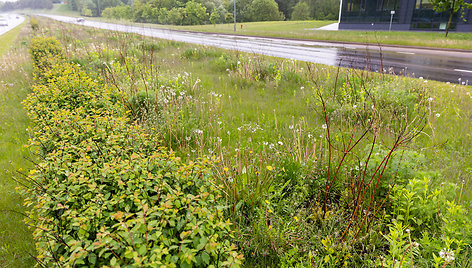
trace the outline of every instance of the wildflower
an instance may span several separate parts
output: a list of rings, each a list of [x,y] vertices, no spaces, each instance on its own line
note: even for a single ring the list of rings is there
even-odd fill
[[[270,224],[268,227],[269,230],[273,228],[272,227]]]
[[[274,167],[270,166],[265,167],[267,168],[267,170],[271,171],[274,169],[272,168]]]
[[[302,90],[305,88],[303,86],[299,88]]]
[[[431,97],[427,99],[430,104],[433,100],[433,98]]]
[[[438,113],[437,113],[434,115],[438,118],[442,115]]]
[[[439,252],[439,256],[447,263],[453,262],[452,261],[456,258],[454,256],[454,252],[452,250],[446,249],[445,248]]]
[[[308,134],[308,137],[310,140],[313,136],[314,135]]]
[[[228,172],[229,170],[229,168],[227,167],[225,167],[223,168],[225,172]]]
[[[280,145],[283,145],[283,142],[282,141],[278,141],[279,146]]]
[[[268,145],[268,142],[264,141],[263,144],[263,145],[267,146],[265,145]]]
[[[424,78],[420,76],[419,79],[422,80]]]
[[[406,232],[409,233],[410,233],[410,229],[406,229]]]
[[[354,104],[353,109],[356,109],[357,107],[357,105],[355,105]]]
[[[299,222],[298,221],[300,220],[296,217],[298,216],[294,216],[295,221]]]
[[[295,127],[293,125],[289,125],[289,129],[293,129]]]
[[[185,139],[188,141],[192,140],[191,139],[190,135],[189,137],[188,135]]]
[[[268,204],[270,204],[270,201],[266,200],[264,201]]]
[[[327,129],[327,124],[323,124],[322,127],[323,129]]]
[[[270,209],[267,211],[270,213],[272,213],[272,210]]]

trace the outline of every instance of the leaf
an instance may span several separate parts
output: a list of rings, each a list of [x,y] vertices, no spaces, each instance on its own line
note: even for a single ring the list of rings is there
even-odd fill
[[[204,251],[201,255],[202,261],[205,263],[203,264],[209,265],[210,263],[210,257],[206,251]]]

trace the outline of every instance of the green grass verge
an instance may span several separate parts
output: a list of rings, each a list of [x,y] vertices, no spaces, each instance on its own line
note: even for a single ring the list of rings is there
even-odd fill
[[[235,230],[235,241],[246,258],[245,267],[294,267],[297,263],[309,267],[337,267],[344,263],[348,267],[392,267],[404,258],[403,266],[431,267],[447,265],[444,261],[433,257],[447,249],[455,250],[455,262],[447,267],[470,267],[472,238],[471,199],[472,164],[471,156],[471,87],[372,73],[209,48],[78,26],[59,23],[48,23],[47,32],[57,36],[68,49],[70,60],[128,94],[128,100],[143,100],[130,109],[130,115],[140,122],[184,159],[215,158],[214,171],[224,189],[229,214]],[[379,191],[374,197],[374,185],[364,188],[381,209],[366,229],[362,229],[361,219],[368,216],[368,199],[364,199],[350,232],[341,238],[353,210],[356,194],[362,192],[364,178],[358,170],[364,170],[371,174],[382,160],[396,136],[410,131],[419,135],[397,152],[379,184]],[[371,144],[371,138],[364,139],[348,157],[333,188],[326,213],[322,212],[323,193],[330,156],[328,148],[333,148],[333,163],[339,163],[351,133],[356,134],[357,127],[370,129],[368,136],[377,135],[377,147],[373,149],[371,162],[364,160]],[[325,120],[329,120],[333,147],[327,145]],[[329,119],[324,119],[318,92],[324,96]],[[396,185],[385,203],[380,204],[391,188],[391,183]],[[414,124],[404,133],[405,121]]]
[[[28,253],[34,253],[34,248],[31,233],[23,222],[23,198],[14,190],[19,184],[13,179],[20,175],[15,171],[26,172],[31,165],[27,159],[28,153],[23,146],[27,140],[26,130],[28,126],[28,122],[25,111],[21,103],[29,91],[29,82],[25,71],[21,65],[23,61],[27,61],[26,50],[11,55],[6,53],[20,33],[25,23],[0,37],[0,54],[5,56],[0,61],[1,70],[0,75],[0,267],[33,267],[33,260]]]
[[[11,47],[13,43],[19,34],[22,28],[25,24],[25,22],[23,22],[23,23],[6,33],[0,36],[0,56],[1,56],[8,51]]]
[[[334,23],[334,21],[285,21],[283,22],[265,22],[243,23],[243,30],[240,29],[240,24],[237,24],[236,34],[280,37],[330,41],[338,41],[368,43],[428,47],[466,49],[472,49],[472,33],[451,33],[446,39],[443,32],[418,32],[414,31],[402,32],[370,31],[329,31],[313,30],[314,27],[318,28],[327,24]],[[174,29],[181,29],[206,32],[234,33],[233,24],[223,24],[221,25],[176,26],[168,27]]]

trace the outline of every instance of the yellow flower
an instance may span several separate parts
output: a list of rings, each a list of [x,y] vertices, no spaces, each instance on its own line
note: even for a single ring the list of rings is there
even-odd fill
[[[284,166],[282,169],[284,173],[285,171]]]
[[[267,170],[272,171],[273,169],[273,167],[271,166],[267,166]]]
[[[270,224],[268,227],[269,230],[273,228],[272,227]]]
[[[298,223],[299,220],[296,215],[294,218]]]
[[[271,203],[267,200],[264,201],[268,204],[269,204]]]
[[[228,172],[230,170],[226,167],[223,168],[225,172]]]
[[[267,211],[270,213],[272,213],[272,210],[270,209]]]

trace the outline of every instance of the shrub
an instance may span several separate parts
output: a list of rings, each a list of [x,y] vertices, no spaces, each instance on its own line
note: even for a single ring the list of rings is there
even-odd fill
[[[43,80],[43,72],[47,70],[51,67],[53,63],[61,61],[64,59],[64,54],[61,46],[59,42],[55,38],[51,37],[38,37],[31,40],[29,51],[31,55],[33,61],[34,67],[34,76],[37,81]]]
[[[41,57],[35,63],[35,68],[44,68],[47,83],[36,85],[25,103],[32,122],[30,148],[35,149],[42,159],[35,170],[31,170],[27,179],[31,186],[25,188],[25,205],[30,208],[28,224],[35,227],[33,235],[36,242],[38,262],[45,266],[87,266],[206,267],[212,265],[227,267],[238,267],[243,258],[229,240],[232,236],[230,224],[223,216],[220,200],[220,188],[216,186],[207,160],[203,159],[186,164],[163,147],[155,136],[147,135],[141,127],[131,122],[122,109],[123,105],[119,94],[90,78],[74,64],[54,64],[54,57]],[[43,38],[46,44],[34,43],[38,48],[58,42]],[[45,59],[53,65],[45,65],[40,59]]]

